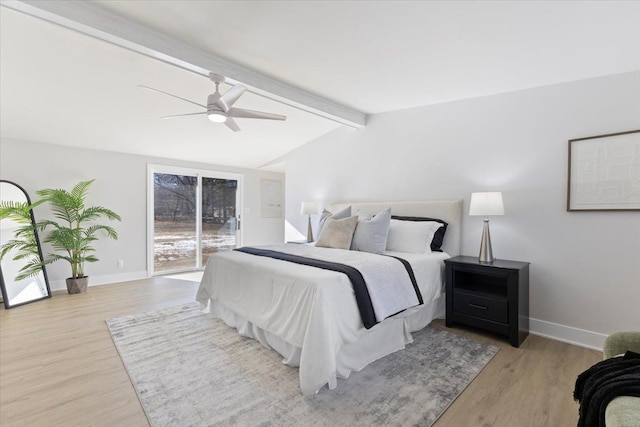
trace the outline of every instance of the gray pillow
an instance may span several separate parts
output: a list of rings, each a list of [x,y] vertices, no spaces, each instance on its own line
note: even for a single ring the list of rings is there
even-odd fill
[[[379,254],[384,252],[386,248],[391,218],[391,207],[377,214],[373,218],[363,217],[359,217],[351,245],[351,249],[361,251]]]
[[[337,220],[331,217],[327,218],[325,222],[322,230],[316,243],[316,247],[322,247],[342,249],[349,249],[358,220],[358,216],[352,216],[347,218]]]
[[[327,219],[331,217],[337,220],[347,218],[351,216],[351,206],[349,206],[334,214],[333,214],[325,208],[321,215],[318,228],[317,235],[320,236],[324,225]]]

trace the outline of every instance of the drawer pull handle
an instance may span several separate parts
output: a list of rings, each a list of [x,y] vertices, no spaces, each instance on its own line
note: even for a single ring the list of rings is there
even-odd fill
[[[478,305],[470,303],[469,302],[469,306],[475,308],[481,309],[483,310],[487,310],[487,307],[485,306]]]

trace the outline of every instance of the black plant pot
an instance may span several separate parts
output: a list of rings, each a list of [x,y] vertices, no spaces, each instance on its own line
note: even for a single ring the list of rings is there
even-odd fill
[[[80,278],[67,278],[66,283],[69,294],[83,293],[87,291],[88,281],[88,275]]]

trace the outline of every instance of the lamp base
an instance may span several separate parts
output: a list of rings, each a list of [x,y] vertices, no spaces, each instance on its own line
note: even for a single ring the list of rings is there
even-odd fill
[[[309,243],[313,242],[313,234],[312,230],[310,214],[308,217],[308,225],[307,238],[307,242]]]
[[[481,244],[480,248],[479,259],[478,257],[480,263],[493,263],[495,260],[492,251],[491,241],[489,227],[489,219],[485,217],[484,222]]]

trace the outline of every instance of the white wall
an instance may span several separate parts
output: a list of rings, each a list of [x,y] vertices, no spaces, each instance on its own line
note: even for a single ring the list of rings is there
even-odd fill
[[[91,205],[101,205],[113,210],[122,217],[122,222],[108,222],[117,229],[119,240],[101,239],[95,245],[99,262],[86,264],[86,271],[93,285],[147,277],[146,265],[147,243],[146,237],[147,205],[147,164],[170,165],[217,171],[240,173],[244,176],[243,224],[243,244],[250,245],[280,243],[284,238],[284,219],[260,219],[260,179],[285,180],[282,173],[243,169],[149,157],[30,142],[2,139],[0,143],[0,177],[17,183],[27,190],[33,202],[37,198],[36,191],[45,188],[59,188],[70,189],[81,180],[96,179],[89,190],[89,201]],[[64,279],[70,275],[68,263],[60,261],[46,268],[53,288],[65,289]],[[36,220],[49,215],[47,208],[41,207],[35,210]],[[124,268],[117,268],[118,259],[124,260]]]
[[[566,212],[568,139],[640,129],[640,72],[630,73],[375,115],[371,117],[366,128],[360,130],[338,129],[289,154],[286,159],[286,219],[301,231],[306,230],[306,219],[298,214],[302,200],[336,201],[403,200],[465,198],[462,238],[462,254],[477,255],[480,243],[482,218],[467,216],[470,194],[475,191],[502,191],[507,215],[491,219],[491,230],[494,255],[499,258],[531,262],[530,308],[533,332],[596,348],[601,347],[604,336],[617,330],[640,329],[640,212]]]

